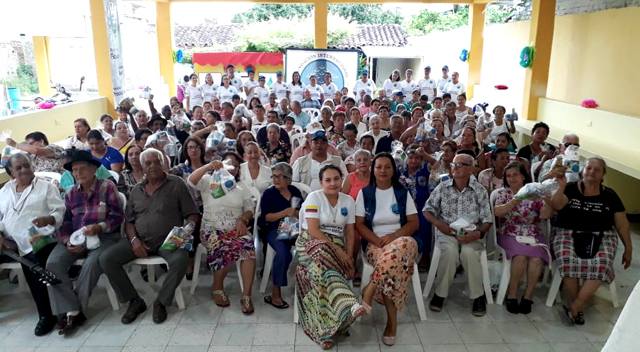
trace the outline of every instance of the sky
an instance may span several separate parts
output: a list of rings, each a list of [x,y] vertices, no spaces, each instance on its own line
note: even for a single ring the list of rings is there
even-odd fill
[[[66,37],[91,36],[89,0],[0,0],[3,4],[0,13],[0,41],[17,40],[22,32],[29,37],[36,35],[42,35]],[[172,5],[172,16],[174,22],[180,24],[201,23],[207,18],[217,18],[220,24],[229,24],[235,14],[249,9],[254,4],[249,2],[216,2],[212,3],[200,2],[178,3]],[[444,11],[449,9],[452,5],[434,5],[393,3],[382,5],[386,9],[392,10],[398,8],[402,12],[408,14],[417,12],[427,7],[433,10]],[[133,2],[149,9],[145,12],[149,21],[155,21],[155,7],[152,1]]]

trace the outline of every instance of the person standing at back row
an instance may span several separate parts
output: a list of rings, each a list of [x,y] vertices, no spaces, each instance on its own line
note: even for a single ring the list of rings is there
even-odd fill
[[[427,65],[424,69],[424,77],[418,81],[418,86],[420,89],[420,94],[428,96],[428,102],[433,102],[434,99],[437,93],[437,88],[436,81],[430,77],[431,67]]]
[[[442,69],[442,76],[437,82],[437,96],[439,97],[443,97],[444,91],[445,86],[450,82],[451,82],[451,77],[448,75],[449,69],[448,65],[444,65]]]
[[[230,64],[226,66],[226,71],[230,81],[230,85],[233,86],[237,90],[238,94],[243,91],[243,83],[241,78],[235,76],[235,66],[231,64]]]
[[[271,84],[271,92],[276,94],[276,96],[279,101],[285,98],[289,99],[289,87],[287,83],[283,81],[283,75],[282,71],[277,71],[276,74],[276,82]],[[272,109],[275,107],[271,107]]]
[[[356,100],[358,100],[360,96],[360,92],[364,90],[365,94],[368,94],[372,96],[376,89],[374,82],[368,79],[369,75],[368,70],[364,69],[361,73],[361,79],[357,81],[354,87],[353,92]]]

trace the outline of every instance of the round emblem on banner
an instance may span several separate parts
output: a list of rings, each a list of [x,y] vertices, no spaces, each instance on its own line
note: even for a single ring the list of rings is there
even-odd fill
[[[308,84],[308,79],[311,75],[315,75],[317,77],[324,77],[324,73],[329,72],[331,73],[334,83],[338,86],[344,86],[345,83],[344,74],[338,66],[334,62],[324,59],[317,59],[308,63],[304,68],[301,73],[301,80],[303,80],[303,83]]]

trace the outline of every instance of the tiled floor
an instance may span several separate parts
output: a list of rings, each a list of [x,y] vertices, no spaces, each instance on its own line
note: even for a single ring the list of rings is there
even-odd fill
[[[212,303],[207,288],[213,277],[209,274],[201,278],[199,287],[194,296],[188,295],[188,288],[183,288],[187,307],[183,312],[177,306],[169,307],[169,319],[162,325],[154,324],[149,311],[130,325],[122,325],[119,320],[126,308],[112,312],[105,290],[103,277],[91,300],[91,309],[87,314],[90,319],[73,337],[63,338],[54,333],[44,337],[35,337],[32,332],[38,317],[29,293],[20,293],[17,287],[6,280],[0,281],[0,352],[55,352],[157,352],[303,352],[320,350],[293,322],[293,309],[277,310],[263,303],[257,289],[258,283],[254,284],[255,315],[245,317],[240,310],[240,290],[236,275],[232,273],[227,280],[226,287],[232,304],[230,308],[222,309]],[[556,308],[547,308],[544,303],[548,287],[537,288],[533,312],[527,316],[508,314],[503,306],[489,304],[487,317],[477,318],[471,315],[471,302],[466,298],[465,281],[457,278],[442,313],[434,313],[427,310],[427,321],[420,321],[414,296],[410,294],[407,309],[399,314],[398,344],[390,348],[379,343],[385,321],[385,311],[379,306],[374,307],[374,312],[350,328],[350,336],[340,336],[333,351],[346,352],[350,351],[377,352],[388,351],[419,352],[598,352],[605,343],[622,308],[613,309],[607,289],[601,289],[586,313],[586,326],[566,328],[561,322]],[[636,250],[633,266],[624,273],[618,263],[616,278],[621,305],[623,305],[640,276],[640,251]],[[143,282],[134,269],[134,283],[148,303],[152,303],[156,289]],[[640,248],[640,225],[634,227],[634,248]],[[293,306],[293,288],[283,290],[289,303]]]

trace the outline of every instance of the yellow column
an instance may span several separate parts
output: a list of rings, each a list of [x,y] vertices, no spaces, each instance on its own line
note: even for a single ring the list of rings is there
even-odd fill
[[[485,16],[484,11],[486,7],[486,4],[470,4],[469,11],[469,27],[471,31],[471,38],[469,51],[470,53],[468,62],[469,64],[469,70],[467,88],[467,97],[472,99],[474,91],[474,85],[480,84],[483,50],[483,35],[485,20]]]
[[[172,25],[171,16],[171,3],[167,2],[156,2],[156,27],[158,46],[158,53],[160,74],[163,79],[164,83],[168,85],[170,96],[176,96],[176,82],[174,76],[173,47]]]
[[[111,75],[110,54],[108,39],[104,5],[103,0],[89,0],[90,4],[91,17],[93,36],[94,55],[96,66],[96,72],[98,87],[98,94],[107,98],[107,111],[115,117],[115,105]]]
[[[328,5],[326,0],[317,0],[314,4],[315,35],[315,43],[314,47],[317,49],[326,49],[327,45],[328,23],[327,24]]]
[[[33,36],[34,53],[38,83],[40,95],[45,96],[51,96],[51,75],[49,55],[49,37],[43,36]]]
[[[530,23],[530,43],[533,43],[535,50],[535,54],[533,63],[531,67],[526,69],[523,104],[522,112],[527,120],[536,120],[538,111],[538,98],[546,96],[550,61],[554,30],[556,0],[533,0],[532,11]]]

